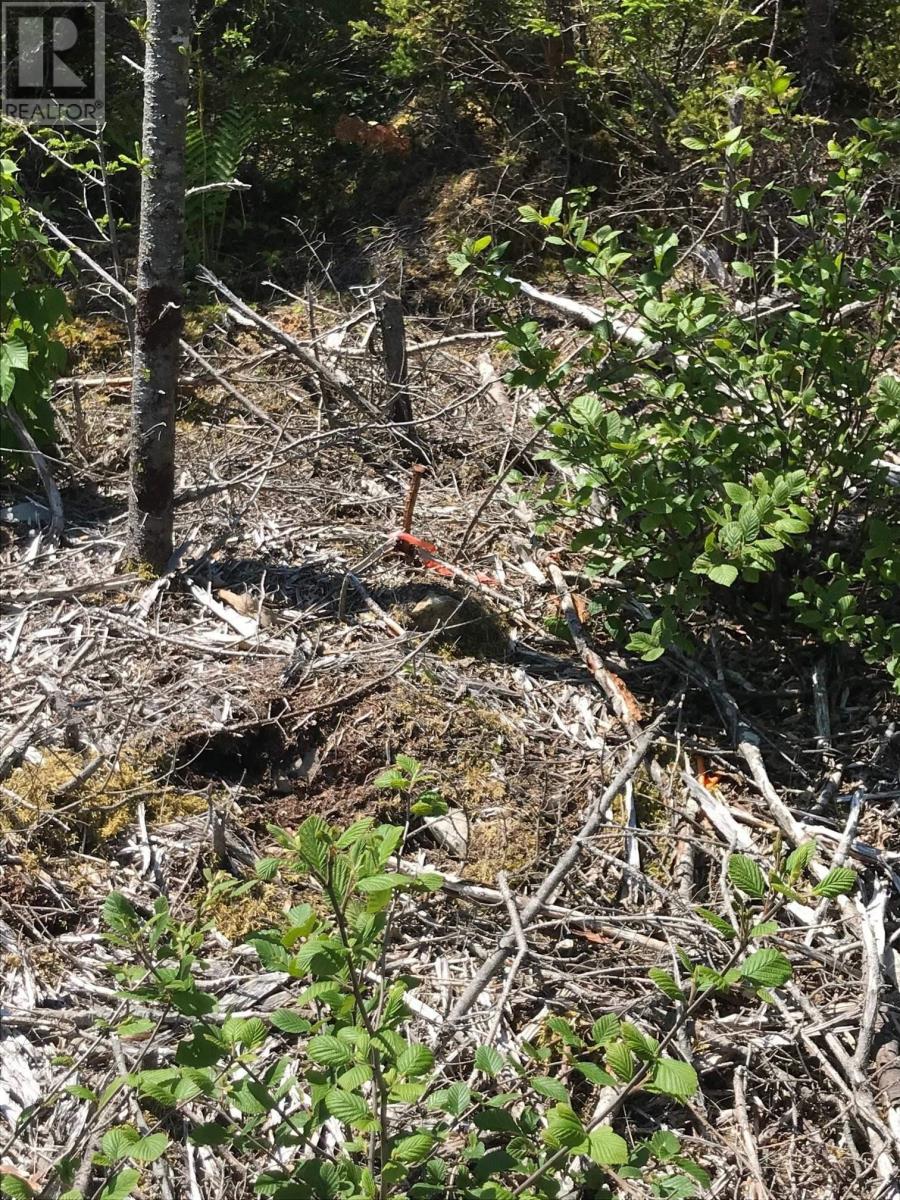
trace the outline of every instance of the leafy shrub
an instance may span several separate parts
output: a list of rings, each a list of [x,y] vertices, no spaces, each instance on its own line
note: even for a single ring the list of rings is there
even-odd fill
[[[143,1170],[168,1152],[173,1135],[255,1167],[255,1193],[285,1200],[366,1200],[400,1194],[415,1200],[499,1200],[553,1198],[564,1179],[604,1200],[632,1194],[635,1179],[654,1197],[695,1197],[709,1182],[707,1171],[682,1151],[680,1138],[667,1128],[629,1142],[610,1123],[628,1095],[640,1089],[682,1104],[698,1091],[692,1064],[667,1053],[679,1031],[718,996],[764,1002],[793,975],[790,960],[766,941],[779,932],[778,916],[786,903],[839,896],[854,888],[855,871],[838,867],[811,884],[815,843],[805,843],[765,872],[755,858],[734,854],[728,862],[729,920],[709,908],[695,910],[716,936],[712,956],[701,960],[678,946],[674,970],[653,968],[649,979],[675,1008],[661,1040],[610,1013],[595,1020],[549,1016],[534,1041],[519,1041],[521,1056],[509,1057],[489,1043],[474,1047],[464,1063],[453,1039],[442,1062],[439,1030],[431,1045],[409,1039],[413,1008],[409,981],[381,973],[395,897],[401,892],[438,889],[440,876],[397,872],[405,830],[363,819],[342,831],[313,816],[294,833],[270,827],[279,849],[244,880],[207,870],[205,891],[191,920],[178,921],[163,897],[142,913],[121,893],[110,893],[102,909],[115,977],[126,1008],[115,1035],[143,1043],[133,1069],[110,1080],[100,1094],[80,1083],[65,1082],[68,1093],[88,1105],[87,1127],[100,1138],[92,1166],[106,1173],[102,1200],[125,1200],[140,1186]],[[233,1016],[203,985],[203,950],[214,927],[209,915],[225,900],[244,896],[278,876],[307,899],[289,908],[279,926],[260,930],[248,939],[261,967],[297,987],[290,1004],[263,1016]],[[414,760],[402,756],[378,784],[434,809],[428,776]],[[72,1184],[77,1157],[66,1158],[56,1168],[63,1200],[83,1200]],[[124,1089],[141,1118],[133,1124],[114,1119],[109,1105]],[[4,1177],[3,1193],[27,1199],[33,1194],[23,1179]],[[319,1137],[326,1123],[338,1152],[324,1151]],[[52,1096],[22,1115],[20,1133]],[[612,1089],[612,1100],[597,1107],[596,1088]],[[160,1054],[154,1041],[164,1026],[167,1034]]]
[[[900,432],[900,380],[887,367],[896,342],[900,249],[896,210],[884,206],[891,149],[900,134],[900,123],[866,120],[846,143],[829,142],[824,176],[791,188],[755,184],[744,176],[755,151],[738,126],[713,145],[691,138],[691,145],[711,159],[724,155],[728,170],[710,182],[728,192],[743,225],[733,236],[732,288],[749,298],[739,307],[727,292],[690,279],[682,266],[689,251],[673,231],[644,229],[637,249],[610,226],[590,230],[586,216],[560,198],[545,215],[525,205],[521,219],[542,229],[547,246],[564,250],[566,270],[602,292],[604,314],[579,358],[565,364],[543,344],[536,321],[498,318],[519,363],[509,382],[551,395],[543,418],[563,480],[546,498],[553,512],[578,517],[574,548],[587,552],[592,572],[619,579],[645,617],[631,632],[630,647],[652,660],[674,644],[688,646],[689,621],[737,611],[746,619],[790,613],[825,642],[846,642],[900,678],[900,625],[895,605],[900,573],[899,499],[882,456]],[[476,265],[483,287],[503,299],[516,295],[517,285],[504,277],[495,248],[480,238],[452,258],[458,273]],[[767,213],[780,204],[795,232],[789,250],[765,244]],[[626,633],[620,601],[608,590],[600,595],[612,633]],[[638,323],[646,337],[623,337]],[[571,400],[571,376],[582,390]]]
[[[32,221],[21,199],[21,190],[16,180],[17,166],[10,158],[1,158],[0,163],[0,329],[3,333],[0,348],[0,414],[5,406],[13,407],[39,442],[50,440],[53,430],[53,416],[48,397],[51,382],[63,370],[66,357],[64,347],[51,336],[55,327],[68,311],[62,289],[46,280],[62,276],[69,255],[53,250],[42,232]],[[4,432],[3,444],[10,445]]]

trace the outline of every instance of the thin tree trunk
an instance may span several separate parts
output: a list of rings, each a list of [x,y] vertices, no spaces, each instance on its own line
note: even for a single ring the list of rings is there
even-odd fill
[[[131,558],[157,571],[163,571],[172,552],[174,477],[174,415],[179,363],[179,338],[182,329],[185,167],[185,129],[189,98],[190,0],[148,0],[144,86],[143,155],[148,164],[142,178],[132,393],[132,432],[130,469],[129,542]]]
[[[831,104],[835,73],[834,54],[834,14],[835,0],[806,0],[803,76],[805,87],[805,103],[808,110],[819,115],[827,112]]]
[[[378,304],[378,312],[386,379],[391,388],[387,404],[387,414],[390,421],[401,427],[399,431],[412,449],[415,458],[422,462],[423,456],[420,440],[413,419],[412,403],[408,381],[407,349],[404,319],[401,301],[396,295],[385,294]]]
[[[386,378],[391,387],[387,409],[389,420],[398,423],[410,423],[413,418],[408,382],[405,328],[401,302],[397,296],[386,294],[379,303],[378,310]]]

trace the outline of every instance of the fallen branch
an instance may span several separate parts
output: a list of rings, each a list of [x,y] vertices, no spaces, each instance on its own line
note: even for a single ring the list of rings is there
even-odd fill
[[[51,544],[56,544],[61,536],[64,528],[64,512],[60,494],[49,468],[46,458],[37,445],[31,433],[19,415],[11,405],[5,405],[3,409],[4,414],[23,448],[30,456],[39,476],[47,498],[50,515],[48,538]]]
[[[340,376],[313,354],[306,347],[269,320],[261,316],[241,300],[220,280],[206,268],[201,267],[197,273],[198,278],[230,303],[242,315],[269,334],[280,345],[304,364],[334,394],[339,396],[365,415],[375,420],[382,420],[376,408],[360,395],[347,379]]]
[[[525,906],[520,916],[521,928],[526,929],[574,866],[581,854],[585,842],[591,838],[604,819],[612,803],[640,767],[654,740],[656,728],[667,713],[666,707],[657,719],[639,738],[631,755],[593,806],[581,829]],[[510,931],[503,937],[497,950],[482,966],[465,990],[448,1016],[446,1025],[451,1026],[461,1020],[470,1010],[483,990],[501,968],[516,940],[515,931]]]
[[[53,222],[37,209],[29,210],[44,228],[48,229],[67,249],[84,263],[130,305],[134,306],[136,302],[135,296],[121,283],[60,230]],[[279,424],[242,392],[237,389],[204,357],[182,338],[179,342],[180,349],[231,396],[259,420],[280,431]]]

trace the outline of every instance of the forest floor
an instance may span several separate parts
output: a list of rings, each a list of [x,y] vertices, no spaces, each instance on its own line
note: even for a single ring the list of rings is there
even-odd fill
[[[14,1167],[38,1185],[60,1155],[88,1156],[82,1104],[63,1090],[72,1081],[98,1088],[118,1067],[98,1019],[113,1022],[119,1005],[98,912],[111,888],[148,907],[161,891],[186,912],[204,887],[204,867],[240,874],[270,846],[269,822],[292,829],[311,812],[342,825],[365,813],[403,821],[402,807],[373,781],[401,753],[421,762],[455,818],[411,828],[406,858],[445,873],[446,889],[407,908],[386,969],[415,976],[423,1024],[440,1023],[510,924],[497,874],[526,899],[575,840],[584,819],[641,732],[660,716],[647,770],[634,775],[545,907],[494,1034],[510,1054],[553,1013],[581,1022],[613,1010],[658,1031],[667,1015],[646,968],[673,965],[673,945],[716,958],[718,939],[694,906],[721,904],[723,861],[736,848],[771,862],[775,843],[816,839],[823,864],[846,862],[867,875],[869,903],[847,898],[789,916],[776,941],[795,967],[776,1003],[727,996],[699,1023],[693,1040],[702,1093],[678,1108],[678,1132],[713,1174],[717,1196],[874,1197],[900,1160],[900,1026],[893,952],[900,873],[899,735],[889,687],[854,659],[818,658],[796,633],[776,631],[768,654],[739,626],[707,648],[703,660],[642,662],[615,649],[589,614],[590,584],[560,533],[535,537],[533,505],[519,484],[494,482],[513,464],[532,483],[540,471],[527,399],[505,389],[495,336],[454,340],[439,322],[409,321],[410,395],[426,466],[406,539],[401,537],[414,470],[408,444],[393,430],[334,402],[305,362],[218,311],[199,320],[193,341],[232,389],[198,371],[185,384],[178,409],[177,555],[162,579],[144,580],[124,570],[129,388],[113,337],[104,350],[101,326],[85,326],[75,382],[59,386],[68,462],[57,469],[67,519],[63,543],[51,547],[39,530],[43,498],[11,485],[4,497],[2,624],[5,693],[0,730],[4,1064],[0,1112]],[[202,971],[225,1009],[264,1014],[284,1001],[284,980],[250,965],[241,939],[286,906],[280,885],[262,883],[217,916],[218,935]],[[324,361],[380,412],[387,392],[364,303],[348,313],[316,302],[314,339],[306,305],[276,307],[267,316]],[[244,1194],[225,1163],[185,1148],[183,1195]],[[481,1041],[496,1014],[499,979],[485,988],[469,1019]],[[634,1126],[652,1128],[660,1100],[645,1094],[628,1111]],[[772,1184],[767,1192],[748,1146],[753,1144]]]

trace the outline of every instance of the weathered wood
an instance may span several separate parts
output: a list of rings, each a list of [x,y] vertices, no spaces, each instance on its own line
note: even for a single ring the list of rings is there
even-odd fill
[[[378,304],[377,309],[381,335],[385,374],[389,389],[387,404],[388,420],[410,426],[413,420],[412,406],[408,385],[406,338],[402,306],[398,296],[386,293]]]

